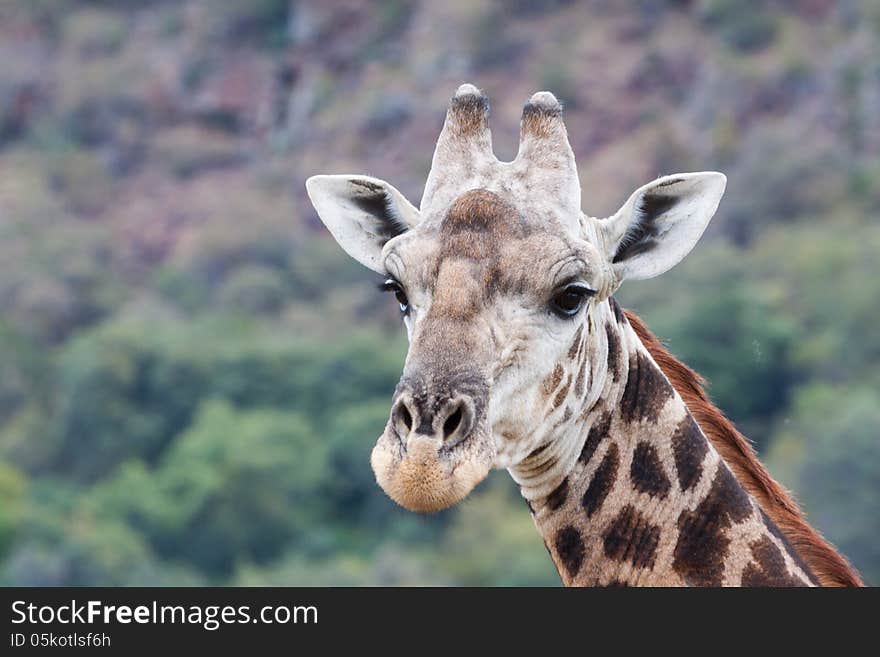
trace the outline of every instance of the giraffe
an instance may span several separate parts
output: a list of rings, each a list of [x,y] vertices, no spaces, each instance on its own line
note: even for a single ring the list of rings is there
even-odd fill
[[[706,399],[697,376],[671,356],[635,316],[620,308],[613,295],[624,280],[648,279],[667,271],[691,251],[718,207],[727,182],[717,171],[666,175],[637,189],[614,215],[601,219],[583,213],[576,165],[557,99],[549,92],[535,93],[523,108],[518,155],[510,163],[497,160],[492,149],[487,98],[473,85],[463,84],[451,100],[418,209],[385,180],[359,175],[318,175],[307,179],[307,192],[321,220],[348,254],[385,278],[381,288],[396,294],[410,344],[388,421],[370,456],[378,483],[395,502],[415,512],[433,512],[459,503],[494,468],[507,469],[517,484],[565,586],[800,586],[860,584],[857,573],[803,518],[795,504],[758,463],[750,446]]]

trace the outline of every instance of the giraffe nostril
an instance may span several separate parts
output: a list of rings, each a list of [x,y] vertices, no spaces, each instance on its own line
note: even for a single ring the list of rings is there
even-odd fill
[[[444,439],[447,439],[454,433],[461,423],[463,415],[462,406],[458,405],[454,412],[448,417],[444,423],[443,428]]]
[[[400,412],[400,418],[402,422],[408,431],[412,429],[412,419],[411,415],[405,405],[402,405]]]
[[[395,430],[400,438],[403,440],[410,434],[414,425],[414,420],[413,413],[410,409],[409,405],[405,399],[400,399],[395,405],[392,414],[392,422]]]

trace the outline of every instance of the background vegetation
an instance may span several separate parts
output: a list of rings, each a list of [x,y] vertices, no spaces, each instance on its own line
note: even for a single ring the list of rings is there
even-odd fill
[[[776,475],[794,490],[813,520],[875,584],[880,582],[880,275],[880,4],[875,0],[724,0],[383,2],[2,0],[0,14],[0,578],[2,584],[553,584],[559,581],[507,474],[499,472],[461,507],[429,518],[398,510],[374,484],[367,456],[384,423],[406,347],[393,302],[378,297],[372,278],[334,245],[305,198],[303,180],[315,172],[365,172],[386,178],[417,202],[449,95],[465,79],[481,85],[492,100],[498,153],[512,157],[521,105],[533,91],[548,87],[564,100],[588,213],[610,215],[638,185],[667,172],[716,169],[729,173],[728,193],[706,237],[683,265],[659,279],[627,286],[620,299],[642,314],[677,354],[709,378],[713,397],[753,439]]]

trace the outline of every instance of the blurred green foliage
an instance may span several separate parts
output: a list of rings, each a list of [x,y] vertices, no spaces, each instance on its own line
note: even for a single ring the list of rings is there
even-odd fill
[[[880,13],[874,0],[834,3],[759,2],[745,11],[733,0],[641,0],[631,6],[561,0],[541,2],[365,3],[74,0],[9,0],[0,4],[0,419],[0,583],[25,585],[350,584],[556,585],[559,579],[507,473],[496,473],[459,507],[427,518],[399,509],[378,489],[369,466],[370,451],[385,422],[407,345],[393,304],[375,291],[374,277],[344,255],[316,220],[301,183],[311,173],[362,171],[388,179],[415,201],[420,193],[449,92],[467,77],[491,92],[495,134],[513,135],[521,101],[542,86],[565,99],[569,132],[584,175],[585,211],[609,214],[640,184],[669,170],[718,169],[729,174],[728,193],[705,237],[683,264],[656,280],[626,284],[619,294],[677,354],[708,379],[711,396],[757,444],[772,471],[797,494],[812,521],[851,558],[871,583],[880,583],[880,346],[877,257],[880,252],[880,74]]]
[[[880,582],[880,550],[876,538],[880,529],[880,518],[877,514],[877,492],[880,488],[880,455],[877,448],[877,428],[880,424],[880,406],[877,401],[877,379],[869,386],[839,386],[818,383],[802,387],[795,397],[791,414],[779,419],[780,426],[769,457],[783,483],[798,487],[798,497],[810,512],[812,518],[829,536],[833,536],[840,549],[861,564],[863,574],[868,582]]]

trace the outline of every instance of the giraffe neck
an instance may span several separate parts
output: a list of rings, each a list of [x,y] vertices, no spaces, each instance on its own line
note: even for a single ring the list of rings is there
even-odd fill
[[[636,336],[614,300],[597,306],[577,333],[566,362],[555,365],[542,386],[547,406],[547,436],[530,456],[511,470],[565,585],[651,585],[662,586],[811,585],[816,580],[782,534],[732,474],[688,411],[687,407]]]

